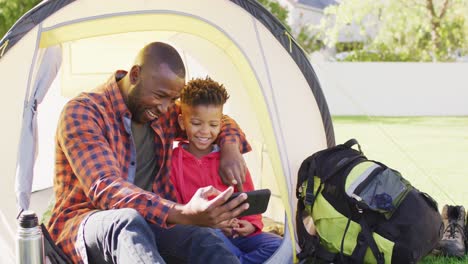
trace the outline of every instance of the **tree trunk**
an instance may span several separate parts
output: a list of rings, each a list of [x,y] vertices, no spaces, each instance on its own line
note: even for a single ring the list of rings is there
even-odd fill
[[[430,22],[431,20],[431,27],[432,49],[432,53],[433,61],[437,61],[439,52],[442,47],[441,48],[440,38],[440,34],[439,29],[441,25],[441,22],[447,11],[450,0],[444,0],[444,1],[440,14],[437,14],[434,4],[434,0],[426,0],[426,8],[427,8],[429,12],[431,17]]]

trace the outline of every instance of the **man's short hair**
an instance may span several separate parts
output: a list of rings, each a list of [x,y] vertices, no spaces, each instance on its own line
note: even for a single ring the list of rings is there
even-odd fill
[[[213,80],[208,76],[204,79],[200,78],[193,79],[187,83],[187,85],[182,89],[180,99],[183,104],[190,106],[205,105],[209,105],[222,106],[228,100],[229,96],[226,90],[223,85]]]
[[[154,42],[145,46],[142,50],[137,59],[137,64],[149,64],[153,67],[157,67],[162,64],[166,64],[175,74],[181,78],[185,79],[185,67],[182,59],[180,55],[176,49],[172,46],[168,44],[161,42]]]

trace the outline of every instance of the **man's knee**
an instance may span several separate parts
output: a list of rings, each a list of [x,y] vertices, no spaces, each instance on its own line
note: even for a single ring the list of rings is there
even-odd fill
[[[118,213],[114,216],[116,217],[109,227],[109,231],[107,239],[108,243],[112,243],[112,245],[116,245],[128,247],[132,247],[137,244],[142,244],[146,247],[151,247],[155,246],[155,242],[153,233],[149,225],[144,218],[136,210],[128,208],[118,209]]]
[[[88,240],[94,237],[98,239],[104,239],[107,241],[117,239],[123,233],[128,232],[126,231],[146,234],[150,234],[151,230],[147,222],[136,210],[129,208],[124,208],[122,209],[117,209],[101,211],[90,216],[85,225],[85,232]]]
[[[196,227],[193,233],[193,237],[200,240],[204,239],[217,240],[221,240],[221,238],[216,234],[216,230],[212,228],[200,227]]]
[[[144,221],[143,215],[142,217],[135,209],[131,208],[123,208],[121,209],[117,209],[118,213],[119,212],[117,217],[121,220],[123,221],[134,222]]]
[[[196,248],[202,247],[206,247],[210,245],[212,246],[225,245],[224,241],[220,238],[218,234],[216,234],[215,229],[211,228],[194,226],[190,228],[190,233],[186,233],[188,234],[188,240],[186,241],[191,241],[190,243]]]
[[[144,217],[139,214],[135,209],[129,208],[124,208],[122,209],[118,209],[118,213],[115,217],[113,224],[117,225],[118,230],[119,229],[132,229],[134,232],[134,229],[142,229],[142,231],[147,232],[151,232],[151,231],[148,224],[144,218]]]
[[[103,211],[99,212],[91,216],[86,223],[85,241],[88,254],[99,263],[99,260],[106,262],[132,263],[128,259],[145,259],[144,263],[162,263],[163,261],[157,250],[154,235],[149,225],[144,218],[136,210],[128,208]],[[126,261],[117,261],[120,259]]]

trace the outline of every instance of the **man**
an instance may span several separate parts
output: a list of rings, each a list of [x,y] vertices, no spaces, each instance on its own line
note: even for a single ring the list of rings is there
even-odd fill
[[[173,47],[157,41],[144,47],[139,53],[129,72],[118,71],[103,85],[88,93],[83,93],[66,104],[60,118],[56,138],[56,163],[54,185],[56,202],[48,227],[52,237],[69,257],[76,263],[165,263],[163,258],[194,263],[238,263],[237,259],[214,234],[212,229],[193,226],[225,227],[228,221],[248,208],[248,204],[240,205],[246,198],[245,194],[224,205],[234,190],[232,186],[222,193],[211,186],[198,190],[191,201],[185,205],[177,204],[174,189],[169,179],[173,140],[183,135],[177,121],[180,109],[175,103],[185,82],[185,70],[181,57]],[[244,135],[233,120],[226,116],[218,142],[221,147],[220,173],[224,182],[241,185],[245,178],[245,165],[241,153],[251,150]]]

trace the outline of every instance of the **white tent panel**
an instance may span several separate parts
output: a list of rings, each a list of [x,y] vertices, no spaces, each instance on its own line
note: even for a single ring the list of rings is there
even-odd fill
[[[61,95],[60,77],[57,77],[48,92],[42,103],[39,107],[39,111],[37,112],[38,126],[38,146],[37,148],[38,152],[36,162],[34,168],[34,175],[32,189],[33,192],[39,190],[51,187],[53,183],[55,156],[55,134],[58,120],[62,108],[69,99]]]
[[[212,20],[217,17],[225,21],[225,25],[219,25],[223,28],[231,29],[236,27],[236,24],[247,14],[244,10],[235,4],[228,1],[210,0],[184,1],[185,0],[162,1],[134,0],[130,1],[124,0],[104,0],[100,1],[88,0],[80,0],[69,4],[50,16],[43,23],[44,28],[60,25],[65,22],[77,20],[83,20],[83,18],[98,17],[104,15],[111,16],[129,14],[134,12],[138,13],[172,12],[175,10],[181,13],[195,14],[207,20]],[[128,25],[123,24],[118,25],[123,28]],[[236,23],[232,23],[234,20]]]
[[[0,260],[14,260],[14,238],[16,230],[16,223],[15,218],[18,213],[14,191],[18,150],[20,138],[25,95],[29,77],[30,66],[32,62],[36,45],[37,29],[34,29],[24,36],[24,40],[13,47],[2,57],[2,63],[0,63],[0,69],[2,80],[2,86],[7,92],[0,98],[1,122],[4,126],[0,139],[1,157],[2,160],[1,165],[2,176],[0,196],[1,203],[0,212]]]
[[[295,186],[297,176],[297,172],[304,158],[317,150],[326,148],[327,144],[322,118],[315,99],[309,88],[305,89],[308,85],[306,80],[300,71],[293,59],[284,52],[284,48],[279,44],[267,30],[259,30],[260,43],[262,44],[264,54],[265,64],[268,65],[270,85],[266,86],[270,89],[272,103],[271,101],[270,105],[272,110],[269,114],[277,118],[273,123],[275,126],[275,130],[279,130],[282,136],[281,141],[278,142],[279,151],[289,160],[282,162],[290,165],[288,169],[291,175],[286,175],[285,179],[288,179],[287,186]],[[295,198],[295,193],[290,196]],[[273,57],[272,54],[278,54]]]

